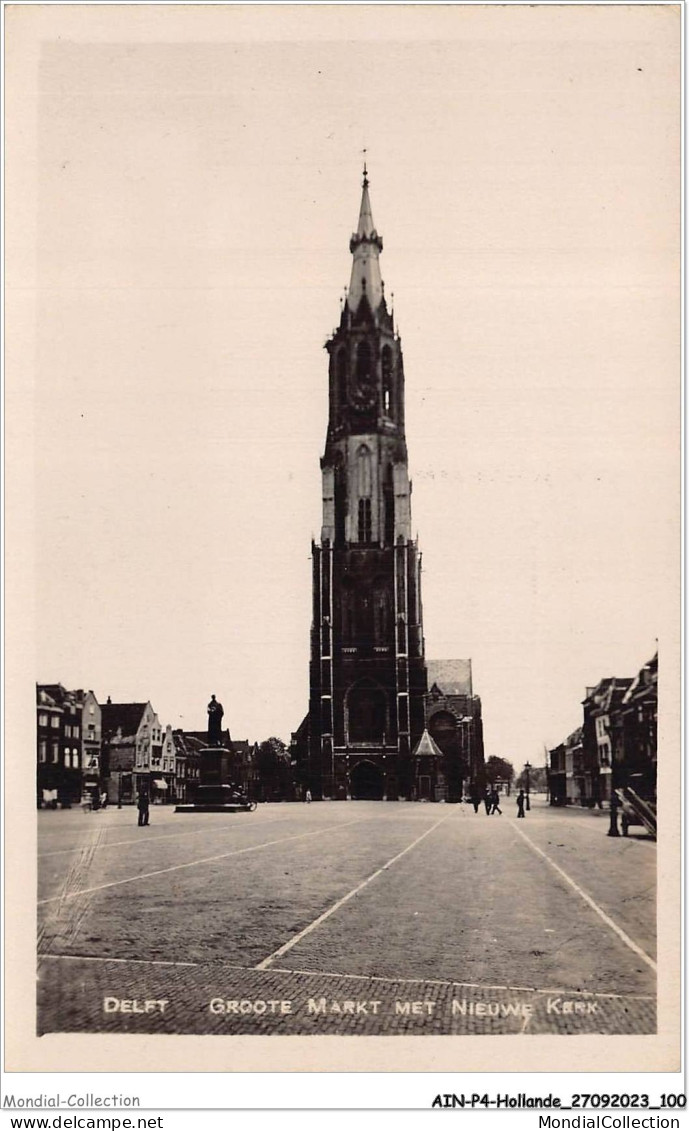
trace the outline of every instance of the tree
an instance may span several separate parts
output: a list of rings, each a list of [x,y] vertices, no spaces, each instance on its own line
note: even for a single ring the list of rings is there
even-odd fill
[[[514,766],[507,760],[497,756],[490,756],[485,763],[485,773],[487,782],[492,786],[499,781],[505,782],[510,785],[514,776]]]
[[[290,798],[293,792],[290,759],[289,753],[285,744],[282,740],[273,736],[265,741],[261,742],[258,748],[257,765],[260,793],[264,800]]]

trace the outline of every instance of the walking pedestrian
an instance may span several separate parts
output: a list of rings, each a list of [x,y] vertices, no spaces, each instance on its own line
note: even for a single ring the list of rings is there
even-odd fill
[[[141,790],[138,795],[137,803],[138,813],[138,826],[148,826],[149,822],[149,797],[147,791]]]
[[[523,790],[520,791],[517,797],[517,805],[518,809],[517,816],[519,818],[525,818],[524,805],[525,807],[525,795]]]
[[[475,814],[478,812],[480,804],[480,795],[477,788],[474,786],[472,786],[471,791],[471,802],[473,806]]]
[[[500,797],[498,790],[494,788],[491,793],[491,814],[497,813],[502,815],[502,811],[499,807],[499,803]]]
[[[307,804],[312,802],[312,797],[310,789],[307,789],[305,795],[305,801]]]
[[[487,787],[484,792],[483,800],[485,808],[486,816],[491,814],[492,799],[491,801],[491,793]]]

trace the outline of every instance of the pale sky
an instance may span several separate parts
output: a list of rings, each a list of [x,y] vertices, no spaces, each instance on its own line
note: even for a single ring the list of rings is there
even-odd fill
[[[320,532],[320,470],[327,416],[327,338],[337,322],[360,197],[361,148],[367,146],[373,216],[385,243],[380,263],[403,343],[413,522],[423,556],[424,626],[427,658],[472,657],[475,691],[482,696],[486,753],[534,763],[579,724],[585,687],[608,675],[632,676],[674,629],[678,595],[679,477],[679,7],[636,7],[27,8],[9,10],[8,47],[26,105],[26,127],[8,137],[17,179],[9,238],[8,304],[32,330],[20,363],[8,367],[8,419],[17,459],[33,469],[21,561],[36,593],[25,633],[36,640],[32,679],[94,689],[100,700],[150,700],[164,724],[200,730],[211,691],[221,699],[234,738],[290,737],[307,710],[312,536]]]

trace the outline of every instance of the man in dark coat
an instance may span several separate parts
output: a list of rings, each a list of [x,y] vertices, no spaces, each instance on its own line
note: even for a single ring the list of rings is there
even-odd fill
[[[518,809],[517,818],[525,818],[524,806],[525,804],[525,795],[523,789],[521,789],[517,797],[517,805]]]
[[[141,790],[138,795],[137,805],[138,809],[138,826],[147,826],[149,823],[149,797],[147,791]]]

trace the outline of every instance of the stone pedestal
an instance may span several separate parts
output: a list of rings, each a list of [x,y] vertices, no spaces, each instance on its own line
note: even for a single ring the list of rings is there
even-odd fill
[[[176,806],[175,813],[212,812],[234,812],[246,810],[248,806],[231,782],[231,752],[223,747],[206,747],[199,751],[199,783],[196,789],[193,802]]]
[[[231,785],[231,756],[230,751],[223,747],[207,747],[200,750],[199,755],[199,783],[197,790],[205,787],[212,786]]]

